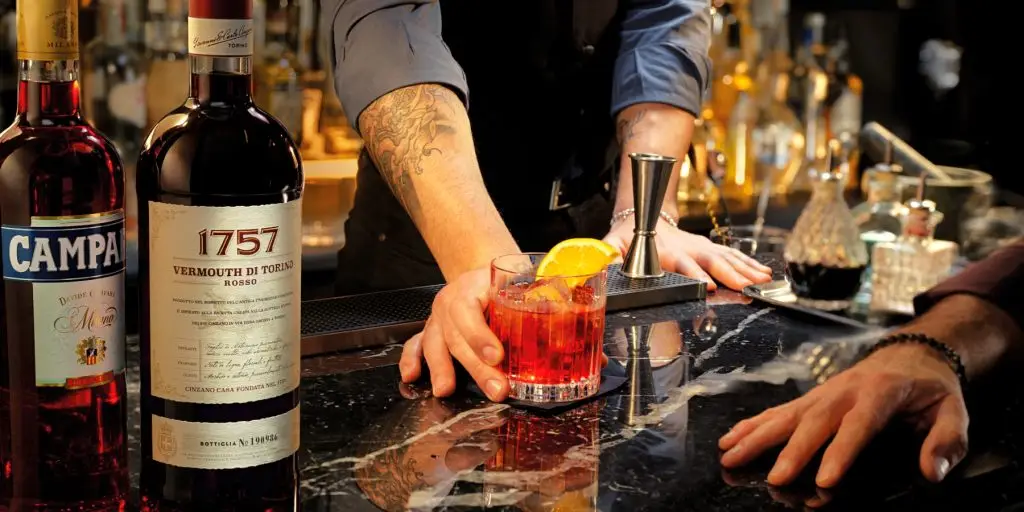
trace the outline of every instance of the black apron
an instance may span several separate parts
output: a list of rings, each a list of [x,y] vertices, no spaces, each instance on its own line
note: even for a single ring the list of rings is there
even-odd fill
[[[522,250],[544,252],[561,240],[577,236],[599,238],[608,232],[619,152],[614,139],[614,121],[609,114],[612,77],[623,12],[618,0],[518,0],[509,4],[477,0],[442,0],[443,38],[465,73],[469,86],[469,115],[483,180],[500,214]],[[425,242],[364,151],[360,157],[355,203],[345,227],[346,245],[339,253],[336,292],[345,295],[442,283],[444,279]],[[556,184],[563,195],[551,197]]]

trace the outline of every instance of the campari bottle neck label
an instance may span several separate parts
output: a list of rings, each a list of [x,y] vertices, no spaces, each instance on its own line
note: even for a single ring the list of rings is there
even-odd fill
[[[17,29],[18,33],[17,44],[17,59],[25,61],[73,61],[79,59],[78,0],[18,0],[16,5]]]
[[[252,0],[190,0],[189,23],[188,29],[189,37],[189,54],[197,56],[222,57],[247,57],[253,55],[254,41],[254,30],[252,16]]]

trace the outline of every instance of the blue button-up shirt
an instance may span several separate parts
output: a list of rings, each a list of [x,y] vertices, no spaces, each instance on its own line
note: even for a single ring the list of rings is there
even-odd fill
[[[468,103],[470,92],[464,72],[452,56],[441,35],[441,8],[437,0],[322,0],[323,13],[334,21],[330,28],[334,42],[335,84],[341,101],[351,124],[358,129],[357,118],[369,104],[386,93],[406,86],[423,83],[441,83],[453,89]],[[711,64],[707,54],[710,41],[710,20],[707,0],[622,0],[627,8],[621,23],[621,41],[614,69],[610,106],[612,115],[633,104],[651,102],[673,105],[694,114],[698,113],[711,76]],[[495,15],[515,4],[485,0],[495,4]]]

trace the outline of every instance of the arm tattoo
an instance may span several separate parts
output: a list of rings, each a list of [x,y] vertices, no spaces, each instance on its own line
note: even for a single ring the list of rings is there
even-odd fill
[[[639,133],[638,126],[647,114],[647,109],[642,109],[630,118],[620,118],[617,122],[617,128],[616,132],[620,145],[624,145],[630,140],[636,137]]]
[[[390,512],[400,512],[405,510],[409,498],[413,492],[425,486],[424,473],[418,469],[416,461],[407,456],[408,446],[390,450],[388,450],[374,459],[370,464],[357,470],[356,475],[358,485],[369,500],[383,510]]]
[[[434,142],[440,134],[454,133],[453,112],[462,106],[455,94],[444,86],[433,84],[423,84],[400,89],[387,94],[376,100],[360,115],[359,122],[364,141],[375,164],[395,195],[412,216],[418,208],[411,176],[423,174],[424,170],[424,159],[443,152]]]

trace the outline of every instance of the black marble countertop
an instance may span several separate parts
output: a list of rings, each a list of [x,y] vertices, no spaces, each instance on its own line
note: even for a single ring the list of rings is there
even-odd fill
[[[567,412],[546,417],[486,401],[463,391],[448,400],[431,397],[426,387],[400,387],[396,363],[402,349],[398,345],[307,359],[303,366],[302,445],[300,455],[302,509],[307,512],[399,510],[650,511],[768,510],[807,507],[848,510],[1021,510],[1010,505],[1024,502],[1024,413],[1019,392],[985,393],[972,403],[971,456],[941,485],[926,484],[916,469],[918,441],[914,434],[891,428],[863,454],[842,486],[829,492],[814,489],[812,473],[791,488],[774,489],[763,482],[771,461],[766,459],[739,473],[722,472],[716,440],[736,421],[804,393],[811,386],[808,359],[823,348],[852,346],[877,334],[791,316],[726,291],[704,301],[609,315],[604,344],[611,366],[630,378],[619,390]],[[132,414],[132,462],[138,465],[138,407]],[[132,398],[139,397],[137,364],[128,384]]]

